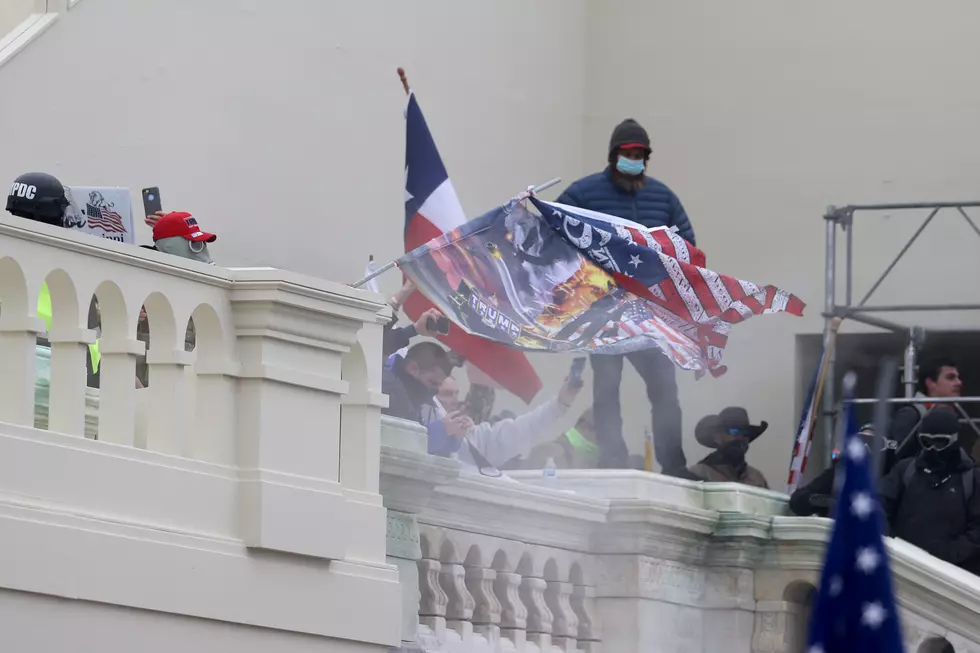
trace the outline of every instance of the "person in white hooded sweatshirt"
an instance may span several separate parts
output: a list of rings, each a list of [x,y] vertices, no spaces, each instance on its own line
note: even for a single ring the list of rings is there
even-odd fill
[[[537,445],[553,440],[560,431],[558,421],[567,412],[581,389],[581,384],[573,388],[567,377],[557,396],[552,398],[521,416],[513,419],[504,419],[492,424],[488,422],[475,424],[463,413],[457,384],[450,375],[445,380],[436,395],[440,415],[428,423],[428,452],[434,455],[449,456],[456,453],[460,462],[472,466],[478,466],[468,446],[462,446],[464,438],[493,466],[498,467],[517,456],[526,455]]]

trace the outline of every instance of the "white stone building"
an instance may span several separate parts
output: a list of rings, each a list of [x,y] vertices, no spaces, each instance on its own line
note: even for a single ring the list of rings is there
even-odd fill
[[[689,428],[700,413],[738,402],[769,421],[772,447],[753,447],[753,463],[776,483],[784,474],[799,401],[795,337],[820,332],[823,206],[854,201],[969,198],[980,164],[973,144],[980,93],[968,80],[979,50],[971,31],[980,9],[966,2],[825,2],[817,4],[555,0],[483,3],[280,0],[10,0],[0,3],[0,180],[38,168],[76,185],[160,186],[167,208],[187,208],[220,237],[214,253],[229,268],[212,268],[3,216],[0,225],[0,542],[0,647],[4,651],[368,651],[400,646],[452,651],[800,651],[805,613],[829,523],[786,516],[783,495],[722,485],[705,487],[636,472],[562,474],[558,488],[540,488],[533,473],[512,482],[471,475],[426,454],[416,428],[380,419],[380,331],[386,310],[380,297],[321,279],[352,280],[370,253],[383,260],[401,253],[403,98],[393,68],[407,67],[466,209],[478,212],[533,182],[560,175],[569,180],[602,166],[608,131],[627,114],[647,125],[655,141],[654,172],[682,196],[713,267],[784,286],[811,302],[807,319],[759,319],[732,337],[726,378],[682,385]],[[890,543],[909,651],[936,651],[942,637],[961,652],[980,651],[980,581],[899,542]],[[898,269],[882,300],[962,301],[980,268],[957,223],[927,231],[917,246],[957,261],[956,269]],[[35,297],[46,280],[54,301],[51,397],[45,420],[35,419]],[[862,228],[857,272],[873,276],[916,225],[894,219]],[[83,316],[94,293],[102,309],[102,388],[86,394],[77,373],[92,335]],[[143,304],[154,327],[150,388],[134,390],[135,320]],[[641,432],[646,419],[641,384],[624,381],[631,430]],[[972,328],[969,314],[926,317],[928,326]],[[545,383],[557,382],[567,362],[535,359]],[[195,353],[183,352],[181,333],[192,316],[199,336]]]

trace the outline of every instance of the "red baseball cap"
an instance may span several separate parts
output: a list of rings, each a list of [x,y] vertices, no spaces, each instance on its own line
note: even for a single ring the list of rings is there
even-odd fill
[[[192,242],[212,242],[216,240],[216,235],[201,230],[196,220],[189,212],[171,212],[161,217],[153,228],[153,241],[180,236]]]
[[[633,143],[628,143],[618,146],[618,150],[633,149],[642,149],[648,151],[651,149],[648,145],[642,143],[636,142],[631,142]]]

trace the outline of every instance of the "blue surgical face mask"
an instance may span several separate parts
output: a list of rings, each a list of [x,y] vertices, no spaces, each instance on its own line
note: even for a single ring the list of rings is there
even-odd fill
[[[645,162],[641,160],[633,160],[620,155],[618,158],[616,165],[616,169],[621,173],[626,175],[635,176],[641,175],[644,171],[645,167]]]

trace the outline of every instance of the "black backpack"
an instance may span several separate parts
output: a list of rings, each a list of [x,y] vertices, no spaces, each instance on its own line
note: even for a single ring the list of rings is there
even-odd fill
[[[972,467],[968,470],[961,474],[961,478],[964,492],[963,493],[964,501],[968,506],[974,492],[974,478],[975,468]],[[903,472],[902,479],[902,489],[904,490],[912,480],[916,473],[915,463],[913,458],[909,463]]]

